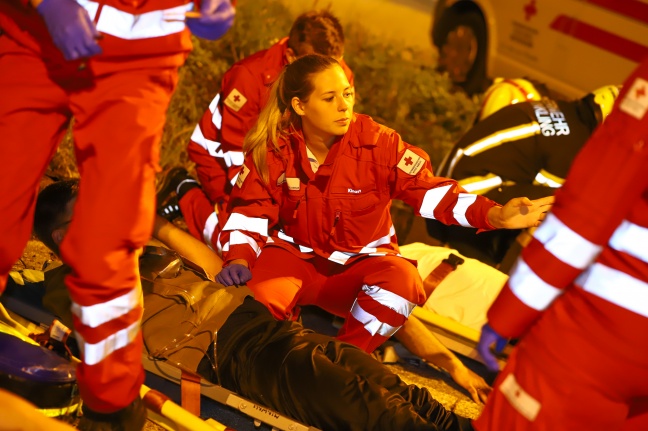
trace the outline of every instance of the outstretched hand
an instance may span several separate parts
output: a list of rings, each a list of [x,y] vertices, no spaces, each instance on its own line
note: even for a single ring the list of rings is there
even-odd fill
[[[97,42],[100,35],[86,10],[74,0],[43,0],[36,8],[38,13],[42,16],[52,40],[63,54],[66,60],[74,60],[99,54],[103,51]]]
[[[483,378],[465,366],[460,366],[448,371],[454,381],[466,390],[470,395],[473,401],[478,404],[485,404],[488,396],[491,393],[492,389]]]
[[[502,207],[494,207],[489,210],[488,215],[489,221],[495,228],[517,229],[521,229],[539,226],[541,222],[545,218],[547,213],[550,211],[555,199],[552,195],[541,199],[531,200],[525,197],[514,198],[509,201]]]
[[[225,34],[233,24],[235,14],[235,10],[230,1],[231,0],[202,0],[200,8],[200,16],[195,18],[189,16],[186,20],[186,24],[192,33],[198,37],[209,40],[217,40]]]
[[[477,349],[479,353],[484,360],[484,362],[489,370],[494,372],[499,371],[499,364],[496,357],[491,350],[491,346],[495,343],[495,351],[499,353],[503,350],[506,345],[508,340],[500,335],[486,323],[482,328],[479,343],[478,341]]]
[[[252,278],[252,274],[247,265],[236,263],[232,263],[222,269],[220,273],[216,277],[218,282],[225,286],[228,286],[244,284]]]

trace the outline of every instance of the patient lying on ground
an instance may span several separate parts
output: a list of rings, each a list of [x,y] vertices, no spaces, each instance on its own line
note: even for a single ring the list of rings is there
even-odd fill
[[[218,258],[211,251],[198,248],[201,243],[184,233],[192,246],[178,250],[200,260],[200,252],[212,257],[206,264],[212,267],[207,271],[171,250],[159,247],[147,247],[139,260],[144,300],[142,327],[147,353],[156,360],[163,360],[200,375],[248,398],[302,422],[326,430],[473,430],[469,420],[444,409],[426,389],[406,384],[395,374],[368,355],[355,347],[303,328],[299,323],[275,320],[264,306],[254,300],[246,286],[225,287],[214,282],[209,273],[217,272]],[[59,316],[70,323],[69,304],[63,282],[67,269],[63,266],[47,272],[46,283],[47,292],[44,302]],[[37,236],[55,251],[66,232],[55,232],[36,227]],[[35,224],[39,223],[39,207],[57,202],[60,185],[52,189],[45,188],[38,198]],[[159,219],[155,232],[162,241],[182,234],[180,230]],[[59,204],[61,216],[71,216],[72,205],[64,201]],[[68,186],[76,187],[74,180]]]

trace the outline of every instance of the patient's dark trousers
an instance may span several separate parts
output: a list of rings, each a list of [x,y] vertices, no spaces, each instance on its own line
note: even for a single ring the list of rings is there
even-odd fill
[[[354,346],[305,329],[297,322],[275,320],[264,306],[248,297],[231,315],[217,334],[218,375],[221,385],[265,406],[310,425],[326,431],[396,430],[400,431],[431,430],[465,431],[472,430],[469,420],[448,411],[434,399],[427,389],[405,384],[399,377],[369,355]]]

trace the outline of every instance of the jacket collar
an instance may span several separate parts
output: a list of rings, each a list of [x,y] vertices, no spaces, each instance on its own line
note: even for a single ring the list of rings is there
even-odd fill
[[[348,137],[348,141],[351,146],[355,148],[366,147],[376,147],[382,130],[382,126],[375,122],[367,115],[354,113],[350,127],[346,134]]]
[[[265,86],[269,86],[275,81],[282,70],[288,64],[287,53],[287,47],[288,37],[285,37],[270,47],[266,53],[264,62],[267,66],[263,71],[263,83]]]

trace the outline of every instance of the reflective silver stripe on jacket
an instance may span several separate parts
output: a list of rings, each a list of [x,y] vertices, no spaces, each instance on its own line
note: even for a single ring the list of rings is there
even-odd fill
[[[458,150],[451,160],[445,176],[451,178],[456,165],[463,156],[473,156],[508,142],[526,138],[534,135],[540,133],[540,126],[535,122],[533,123],[517,126],[502,130],[479,140],[462,149]]]
[[[610,247],[614,249],[628,254],[643,261],[648,263],[648,228],[640,226],[631,222],[624,220],[615,231],[609,242]]]
[[[510,289],[519,300],[532,309],[539,311],[543,311],[559,296],[564,292],[546,282],[536,274],[523,259],[519,259],[516,263],[511,271],[511,276],[508,281]]]
[[[576,284],[586,291],[591,293],[616,305],[638,314],[644,317],[648,317],[648,284],[635,278],[628,274],[596,262],[576,279]]]
[[[184,13],[193,9],[193,2],[168,9],[147,12],[140,14],[131,14],[108,5],[103,6],[98,20],[95,27],[100,32],[123,39],[130,40],[146,39],[165,36],[181,32],[185,29]],[[86,0],[76,0],[88,13],[90,17],[94,22],[100,3]]]
[[[602,247],[589,241],[568,227],[552,213],[549,213],[533,236],[544,245],[544,248],[559,260],[575,268],[582,269],[586,268],[590,263],[594,261],[601,251]]]
[[[420,207],[419,212],[424,218],[435,219],[434,212],[437,206],[446,195],[452,186],[449,183],[448,185],[437,187],[427,190]],[[466,193],[459,193],[457,196],[457,201],[453,210],[453,216],[461,226],[468,227],[474,227],[468,222],[466,215],[468,208],[474,203],[478,195]]]

